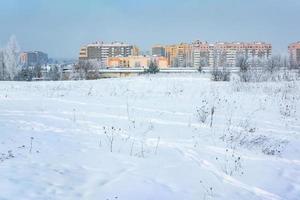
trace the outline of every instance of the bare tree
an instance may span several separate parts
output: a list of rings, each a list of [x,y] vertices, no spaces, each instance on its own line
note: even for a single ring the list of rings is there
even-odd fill
[[[248,57],[243,55],[239,55],[237,58],[236,66],[239,70],[239,75],[242,82],[249,82],[251,78],[250,66],[248,62]]]
[[[97,79],[99,75],[99,62],[95,61],[89,61],[91,60],[84,61],[86,60],[82,60],[75,64],[74,67],[74,74],[75,72],[77,76],[76,76],[72,78],[79,79]]]
[[[267,67],[268,68],[266,68],[268,72],[270,72],[272,74],[280,69],[281,63],[281,56],[273,56],[268,60]]]
[[[61,70],[60,70],[58,65],[53,65],[55,66],[51,66],[50,71],[48,73],[48,77],[50,80],[54,80],[55,81],[60,80],[62,75],[61,74]]]
[[[228,70],[225,66],[220,69],[217,67],[213,67],[213,69],[211,75],[211,80],[216,81],[230,81],[230,78],[231,74],[229,70]]]
[[[202,72],[203,68],[208,66],[208,57],[205,53],[205,55],[201,55],[201,52],[200,55],[200,61],[199,66],[197,70],[200,72]]]

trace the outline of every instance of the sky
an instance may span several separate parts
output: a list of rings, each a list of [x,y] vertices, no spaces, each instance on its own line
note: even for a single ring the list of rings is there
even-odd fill
[[[146,51],[156,44],[170,44],[198,40],[211,42],[224,41],[265,41],[273,44],[273,54],[286,53],[288,44],[292,42],[300,41],[300,0],[0,0],[0,47],[4,46],[11,35],[15,35],[20,46],[23,51],[36,50],[45,51],[51,58],[77,58],[82,45],[96,41],[102,41],[106,42],[121,41],[139,46],[141,50]]]

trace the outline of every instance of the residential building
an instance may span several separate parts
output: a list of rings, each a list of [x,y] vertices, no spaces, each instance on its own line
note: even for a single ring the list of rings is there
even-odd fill
[[[119,57],[138,56],[139,52],[139,50],[136,46],[123,43],[119,42],[107,43],[100,42],[96,42],[96,43],[89,44],[85,46],[83,46],[80,50],[79,59],[82,60],[96,60],[102,62],[100,63],[104,65],[108,62],[107,61],[108,58]]]
[[[210,60],[209,65],[212,66],[222,66],[226,65],[228,66],[235,67],[239,56],[244,56],[248,58],[249,60],[254,59],[267,59],[271,56],[272,52],[272,46],[273,45],[262,42],[245,43],[243,42],[219,42],[212,45],[211,44],[210,53]]]
[[[125,68],[146,68],[149,66],[151,59],[149,56],[134,56],[122,57],[118,56],[120,57],[109,57],[107,60],[107,67],[112,68],[116,67]]]
[[[149,65],[150,61],[150,57],[148,56],[130,56],[128,57],[127,58],[128,66],[131,68],[147,68]]]
[[[290,58],[290,62],[293,67],[300,66],[300,40],[299,42],[293,43],[288,46],[288,49]]]
[[[235,67],[237,60],[239,56],[246,56],[249,60],[254,59],[266,59],[270,57],[272,52],[272,45],[267,43],[259,42],[248,43],[240,42],[218,42],[213,44],[209,44],[206,42],[195,41],[192,45],[192,52],[193,66],[197,68],[201,65],[202,66],[211,66],[209,67],[218,66],[224,66]]]
[[[107,67],[112,68],[148,68],[150,64],[150,62],[155,62],[160,69],[163,69],[168,68],[168,62],[166,58],[165,57],[157,56],[149,57],[151,56],[131,56],[127,57],[109,57],[107,60]]]
[[[167,58],[162,56],[153,56],[152,59],[153,62],[155,62],[159,69],[165,69],[169,67]]]
[[[191,67],[192,65],[192,47],[190,44],[182,43],[181,44],[169,45],[165,46],[166,57],[168,61],[168,65],[171,67]]]
[[[197,68],[201,67],[205,67],[208,66],[209,62],[209,52],[210,52],[209,48],[209,44],[206,42],[204,42],[196,41],[192,43],[192,63],[193,67]]]
[[[165,48],[166,47],[159,45],[155,45],[157,46],[152,47],[152,56],[164,57],[166,56],[165,53],[166,55]]]
[[[107,57],[107,62],[106,66],[109,68],[129,68],[129,65],[126,58],[124,57],[109,57],[108,59]]]
[[[21,64],[24,66],[31,66],[42,65],[47,64],[48,60],[48,56],[47,54],[40,51],[31,51],[29,52],[25,52],[21,53],[20,58]]]

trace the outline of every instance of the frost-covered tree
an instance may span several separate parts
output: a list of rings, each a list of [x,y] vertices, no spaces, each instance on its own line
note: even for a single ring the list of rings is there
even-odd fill
[[[2,71],[3,69],[3,80],[13,80],[16,76],[17,75],[19,70],[18,71],[19,58],[20,48],[18,44],[15,36],[11,36],[8,42],[6,47],[3,52],[3,63],[4,65]]]
[[[249,82],[251,78],[251,74],[250,67],[248,60],[248,57],[243,55],[238,55],[236,63],[236,66],[239,70],[239,75],[242,82]]]
[[[208,56],[205,55],[200,57],[200,62],[197,70],[200,72],[202,72],[203,68],[208,66]]]
[[[22,67],[20,71],[19,71],[17,76],[15,76],[14,80],[21,81],[31,81],[33,78],[33,70],[31,68],[27,67]]]
[[[73,66],[73,71],[71,75],[71,78],[77,80],[88,79],[86,80],[97,79],[99,76],[99,69],[102,67],[101,62],[99,62],[95,60],[82,60]]]
[[[1,48],[0,50],[0,80],[5,80],[6,68],[5,70],[4,59],[4,52]]]
[[[51,80],[55,80],[53,81],[60,80],[61,78],[61,72],[58,65],[55,65],[51,67],[49,72],[48,73],[48,78]]]
[[[268,72],[272,74],[277,71],[281,68],[282,61],[281,56],[273,56],[268,60],[267,67],[268,68],[266,68]]]
[[[227,67],[225,66],[221,67],[223,68],[213,67],[213,69],[211,73],[211,80],[214,81],[230,81],[230,78],[231,74]]]

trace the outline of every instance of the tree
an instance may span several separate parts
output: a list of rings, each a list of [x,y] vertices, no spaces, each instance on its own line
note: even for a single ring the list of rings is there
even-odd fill
[[[200,72],[202,72],[203,68],[207,66],[208,66],[208,62],[206,57],[202,57],[201,55],[200,60],[199,66],[197,70]]]
[[[0,50],[0,80],[5,80],[6,74],[6,70],[4,62],[4,52],[1,48]]]
[[[231,74],[229,70],[228,70],[225,66],[220,69],[217,67],[213,67],[213,69],[211,75],[211,80],[214,81],[230,81],[230,78]]]
[[[156,63],[152,61],[151,61],[148,69],[145,70],[146,73],[154,74],[159,72],[159,69]]]
[[[56,65],[53,66],[52,65],[48,73],[48,76],[50,80],[56,81],[61,79],[61,73],[58,66]]]
[[[16,77],[14,79],[18,81],[31,81],[33,77],[33,70],[28,67],[23,67],[18,73]]]
[[[74,70],[73,75],[72,75],[74,79],[97,79],[99,76],[99,68],[101,67],[101,63],[96,61],[86,60],[81,60],[76,64],[74,66]]]
[[[33,76],[36,78],[42,78],[42,69],[41,65],[37,64],[39,65],[35,65],[33,68]]]
[[[248,57],[243,55],[239,55],[237,58],[236,66],[239,70],[239,75],[242,82],[249,82],[251,78],[250,66],[248,62]]]
[[[16,76],[17,75],[19,70],[18,68],[19,58],[20,48],[18,44],[15,36],[11,36],[3,53],[3,57],[4,69],[3,71],[6,71],[2,74],[4,75],[4,80],[13,80]]]
[[[277,72],[280,68],[281,64],[281,56],[273,56],[268,60],[267,67],[267,71],[271,73],[272,75],[276,70]]]

